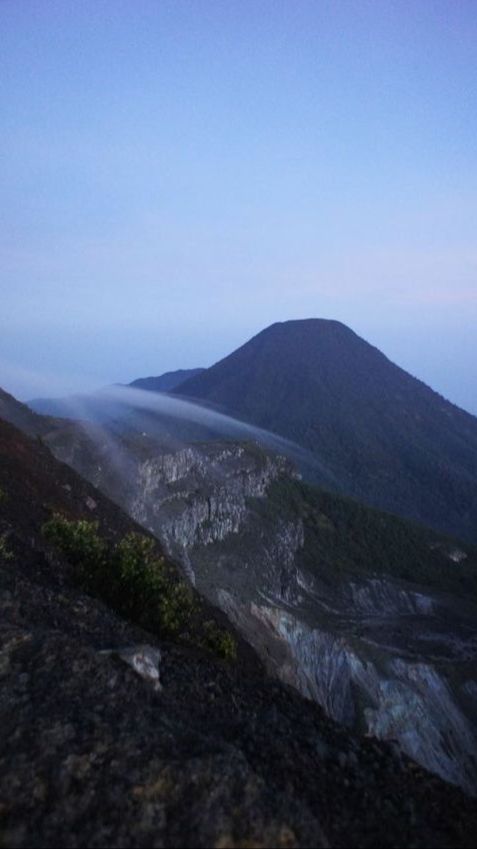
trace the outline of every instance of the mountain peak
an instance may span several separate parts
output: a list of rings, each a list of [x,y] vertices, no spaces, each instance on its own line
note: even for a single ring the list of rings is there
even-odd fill
[[[352,333],[351,329],[339,320],[314,317],[299,319],[290,319],[273,323],[263,330],[262,332],[266,332],[275,328],[300,329],[300,330],[315,329],[329,329],[334,328],[339,329],[343,329],[348,332]]]
[[[347,337],[358,339],[359,337],[346,325],[338,320],[321,318],[307,318],[303,319],[293,319],[280,322],[276,322],[259,332],[254,338],[265,336],[271,336],[284,339],[292,339],[297,336],[304,337],[340,337],[344,339]]]

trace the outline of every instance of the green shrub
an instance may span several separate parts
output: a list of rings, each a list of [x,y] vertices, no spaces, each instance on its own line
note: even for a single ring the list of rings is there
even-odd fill
[[[413,522],[368,507],[353,500],[309,485],[303,482],[283,479],[273,483],[268,491],[268,499],[253,499],[254,509],[266,519],[278,514],[285,518],[304,521],[305,541],[297,556],[299,565],[333,584],[339,578],[349,579],[352,574],[368,576],[379,574],[418,583],[444,591],[477,598],[477,547],[459,543]],[[448,549],[462,546],[468,558],[457,566],[449,558]]]
[[[8,496],[4,489],[1,486],[0,489],[0,504],[4,503],[8,500]]]
[[[9,550],[6,541],[6,534],[2,534],[4,535],[0,535],[0,560],[9,561],[13,559],[14,557],[13,553]]]
[[[189,585],[177,579],[163,557],[158,557],[154,552],[154,540],[131,532],[119,543],[114,553],[114,564],[121,595],[127,589],[128,594],[123,611],[133,619],[141,618],[144,625],[152,629],[158,619],[162,630],[171,635],[177,634],[187,626],[195,609],[195,605],[193,593]]]
[[[177,578],[174,571],[164,558],[156,554],[154,540],[136,533],[130,533],[114,546],[104,541],[98,534],[98,523],[84,520],[72,521],[57,513],[43,525],[42,531],[46,539],[62,552],[75,569],[75,575],[81,587],[87,592],[98,596],[120,613],[148,630],[195,643],[229,660],[236,659],[236,644],[234,638],[211,621],[203,622],[199,615],[198,603],[190,586]]]
[[[237,643],[233,636],[227,630],[220,628],[214,621],[210,620],[203,623],[203,635],[200,642],[203,647],[226,660],[235,661],[237,656]]]
[[[64,554],[67,559],[75,568],[75,573],[79,583],[87,592],[98,593],[105,589],[104,585],[107,579],[111,577],[109,573],[109,566],[110,558],[107,544],[98,535],[98,523],[84,520],[71,521],[56,513],[42,528],[45,538]]]

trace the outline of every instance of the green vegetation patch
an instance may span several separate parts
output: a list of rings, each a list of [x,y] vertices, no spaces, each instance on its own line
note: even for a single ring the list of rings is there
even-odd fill
[[[269,487],[269,499],[255,500],[255,509],[262,512],[280,513],[302,519],[305,527],[305,544],[300,556],[308,569],[319,573],[324,579],[346,574],[387,575],[442,590],[477,599],[477,550],[475,546],[455,541],[417,524],[363,505],[351,499],[328,492],[303,483],[283,479]],[[448,555],[456,547],[466,552],[463,562],[454,563]]]
[[[236,641],[231,633],[221,628],[213,620],[209,620],[204,623],[204,634],[202,640],[202,645],[213,653],[227,660],[232,661],[236,659],[237,650]]]
[[[0,560],[6,561],[10,561],[14,558],[14,554],[9,550],[6,540],[6,534],[2,534],[4,535],[0,535]]]
[[[200,609],[200,604],[190,585],[177,578],[175,571],[165,558],[156,554],[154,540],[137,533],[130,533],[114,546],[99,535],[97,522],[82,520],[74,521],[56,513],[42,528],[43,536],[65,556],[74,568],[77,582],[85,592],[100,598],[122,615],[151,632],[199,645],[228,660],[236,657],[236,645],[234,637],[212,621],[204,621]]]

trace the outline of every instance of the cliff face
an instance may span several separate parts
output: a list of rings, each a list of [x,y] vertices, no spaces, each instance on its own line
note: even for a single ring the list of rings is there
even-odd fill
[[[134,496],[127,507],[136,520],[160,536],[170,553],[187,565],[190,577],[195,582],[196,574],[190,552],[227,539],[230,535],[238,535],[246,523],[248,513],[247,498],[264,496],[270,483],[282,474],[293,474],[292,466],[283,458],[269,456],[248,446],[214,443],[200,448],[188,447],[144,461],[138,465],[134,487]]]
[[[258,623],[269,633],[268,664],[280,678],[323,706],[327,713],[342,723],[383,739],[396,741],[402,750],[429,769],[470,791],[475,790],[477,754],[475,727],[472,722],[477,703],[471,704],[469,687],[474,673],[468,660],[476,651],[465,634],[459,640],[438,631],[437,619],[413,619],[416,647],[410,651],[400,629],[393,635],[385,635],[389,617],[402,624],[409,624],[409,616],[389,613],[382,606],[375,613],[376,622],[368,623],[368,633],[360,637],[356,636],[362,621],[352,609],[347,611],[346,630],[338,619],[323,624],[317,607],[313,626],[289,606],[253,603],[248,607],[238,605],[228,593],[221,593],[221,601],[224,608],[244,633],[259,633]],[[455,667],[460,667],[461,680],[454,680]],[[389,598],[389,586],[384,586],[385,594]],[[356,618],[352,621],[349,613],[355,613]]]
[[[169,554],[177,559],[200,591],[223,609],[263,659],[269,671],[321,705],[332,718],[362,732],[396,742],[402,751],[444,778],[473,792],[477,786],[476,692],[477,612],[449,595],[388,576],[385,565],[376,562],[376,575],[351,573],[345,569],[328,570],[316,559],[305,557],[308,545],[307,512],[297,516],[284,502],[264,512],[271,486],[293,471],[285,459],[265,454],[252,445],[214,443],[129,460],[127,483],[120,491],[107,471],[108,464],[95,464],[95,482],[123,504],[132,517],[159,537]],[[62,456],[71,462],[73,454]]]

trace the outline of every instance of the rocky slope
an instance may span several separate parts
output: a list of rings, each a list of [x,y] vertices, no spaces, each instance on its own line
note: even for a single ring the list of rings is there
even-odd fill
[[[0,531],[7,544],[0,557],[0,843],[7,847],[166,846],[204,847],[429,846],[443,847],[472,846],[477,823],[474,802],[382,743],[357,737],[326,718],[321,709],[280,683],[269,680],[244,646],[236,663],[217,662],[211,656],[147,634],[74,586],[72,568],[44,539],[40,527],[52,508],[81,519],[93,512],[106,536],[120,535],[136,526],[116,506],[50,455],[47,449],[0,421]]]
[[[274,674],[323,706],[330,716],[359,731],[396,741],[402,750],[439,775],[474,792],[477,786],[477,675],[477,609],[470,599],[477,586],[476,550],[399,520],[292,481],[293,471],[286,459],[267,454],[252,444],[211,443],[160,453],[158,446],[146,440],[115,443],[114,451],[105,437],[83,429],[80,437],[52,435],[50,443],[57,456],[76,467],[124,507],[130,515],[160,538],[169,554],[177,559],[200,591],[224,610]]]

